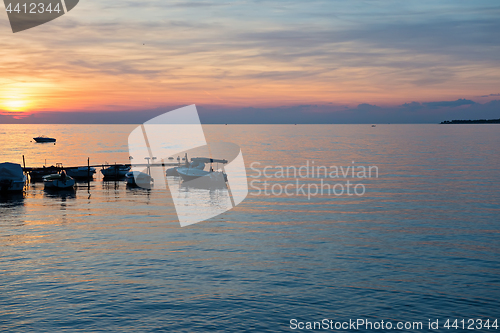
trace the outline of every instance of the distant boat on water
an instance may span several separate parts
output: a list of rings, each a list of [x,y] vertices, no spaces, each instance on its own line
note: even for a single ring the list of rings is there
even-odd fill
[[[12,163],[5,162],[7,163],[0,163],[0,192],[22,192],[24,188],[27,178],[24,174],[21,165]]]
[[[33,138],[37,143],[47,143],[56,142],[56,139],[54,138],[50,138],[46,136],[41,136]]]

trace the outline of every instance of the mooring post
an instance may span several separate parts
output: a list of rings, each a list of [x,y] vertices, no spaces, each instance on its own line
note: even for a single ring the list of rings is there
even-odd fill
[[[24,167],[23,172],[27,175],[28,174],[26,170],[25,160],[25,156],[23,155],[22,154],[23,160],[23,169]]]
[[[87,171],[88,171],[87,177],[88,183],[88,191],[90,191],[90,160],[88,156],[88,167]]]

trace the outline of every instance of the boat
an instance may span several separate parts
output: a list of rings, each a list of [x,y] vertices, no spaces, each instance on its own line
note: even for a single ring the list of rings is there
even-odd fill
[[[44,187],[46,189],[60,190],[65,189],[71,189],[73,188],[75,184],[75,180],[71,177],[66,174],[64,170],[61,173],[49,175],[43,177]]]
[[[27,177],[24,174],[21,165],[13,163],[5,162],[7,163],[0,163],[0,192],[23,192]]]
[[[178,171],[177,173],[177,168],[179,167],[173,167],[166,170],[166,175],[167,177],[172,176],[179,176]]]
[[[43,166],[43,168],[35,170],[29,171],[30,181],[35,182],[43,182],[43,177],[49,175],[58,173],[61,169],[58,167],[53,166],[47,167]]]
[[[116,164],[118,165],[109,166],[111,167],[101,169],[101,173],[103,174],[104,178],[111,179],[120,179],[124,178],[129,171],[130,171],[131,167],[126,165],[122,165]]]
[[[220,163],[225,164],[229,162],[227,160],[207,158],[192,158],[190,163],[183,167],[178,167],[176,170],[179,176],[185,181],[191,181],[203,177],[208,180],[219,181],[227,181],[227,176],[224,172],[220,171],[214,171],[212,164],[215,163]],[[210,167],[208,171],[204,170],[207,163],[210,163]]]
[[[125,176],[126,180],[128,186],[134,187],[151,188],[154,182],[153,178],[149,175],[145,173],[138,171],[130,171],[132,172],[128,172]]]
[[[76,168],[72,168],[66,169],[66,171],[67,175],[73,178],[78,179],[92,179],[95,173],[96,173],[96,169],[93,167],[80,167]]]
[[[47,143],[56,142],[56,139],[54,138],[50,138],[46,136],[41,136],[33,138],[37,143]]]
[[[174,167],[166,169],[166,176],[168,177],[170,176],[179,177],[177,170],[182,165],[180,156],[178,156],[177,159],[179,166]],[[185,162],[187,161],[187,155],[186,153],[186,157],[182,159],[184,161],[186,161],[182,164],[186,167],[190,166],[189,165],[189,162]],[[174,159],[174,157],[170,157],[167,159],[172,160]]]

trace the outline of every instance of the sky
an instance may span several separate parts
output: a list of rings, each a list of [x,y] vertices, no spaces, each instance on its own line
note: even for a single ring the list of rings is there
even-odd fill
[[[0,123],[140,123],[154,116],[185,105],[197,104],[203,123],[368,123],[377,122],[422,123],[456,119],[500,118],[500,2],[496,0],[462,1],[410,1],[260,0],[158,0],[117,1],[105,0],[82,0],[71,12],[43,25],[13,34],[2,2],[0,9]]]

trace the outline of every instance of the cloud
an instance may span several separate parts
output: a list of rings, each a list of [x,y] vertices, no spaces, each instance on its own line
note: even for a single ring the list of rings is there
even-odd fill
[[[466,105],[470,105],[475,104],[475,102],[471,100],[463,99],[459,99],[455,101],[446,101],[432,102],[422,103],[423,106],[433,109],[435,108],[450,107],[456,107]]]
[[[496,97],[500,96],[500,93],[496,94],[492,94],[479,96],[476,97]]]
[[[365,103],[361,103],[363,104],[359,104],[355,109],[351,109],[354,111],[371,112],[382,110],[380,109],[382,108],[376,105],[373,105]]]
[[[410,111],[416,111],[420,110],[425,107],[420,103],[414,101],[410,103],[405,103],[399,107],[401,107],[407,109]]]

